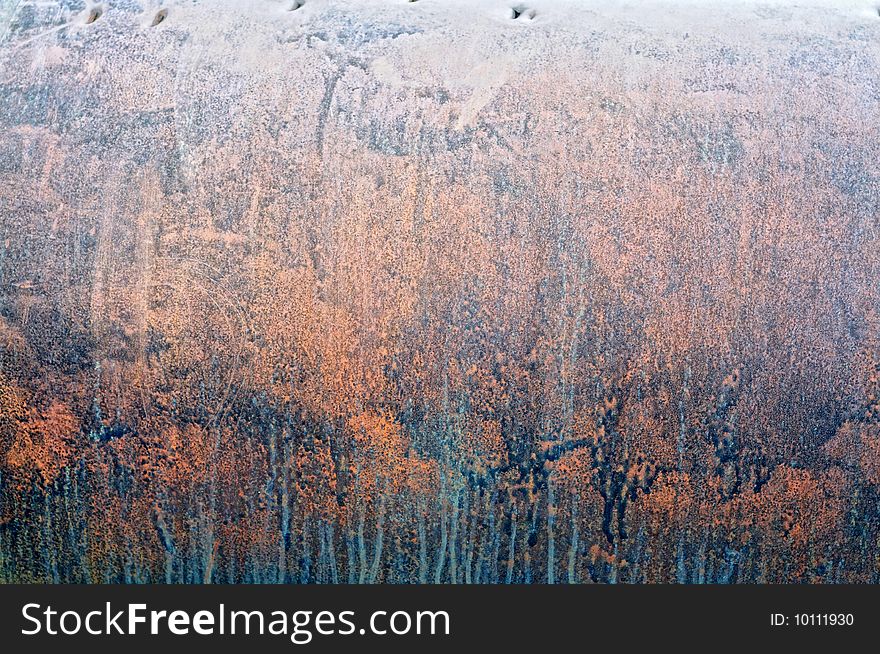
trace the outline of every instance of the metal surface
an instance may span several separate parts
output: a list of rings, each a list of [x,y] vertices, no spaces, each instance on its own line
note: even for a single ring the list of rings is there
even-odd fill
[[[877,581],[880,425],[878,421],[880,17],[872,2],[537,2],[405,0],[104,3],[63,2],[5,2],[0,12],[0,578],[9,581]]]

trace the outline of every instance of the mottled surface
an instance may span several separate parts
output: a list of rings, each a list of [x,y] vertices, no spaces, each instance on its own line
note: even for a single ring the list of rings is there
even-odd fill
[[[0,581],[569,582],[875,582],[880,580],[880,16],[873,2],[631,2],[375,0],[104,2],[0,0]]]

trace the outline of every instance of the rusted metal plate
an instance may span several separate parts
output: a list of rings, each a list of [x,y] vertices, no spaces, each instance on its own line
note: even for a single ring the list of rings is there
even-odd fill
[[[880,426],[879,386],[880,17],[873,2],[562,2],[339,0],[87,4],[83,2],[5,2],[0,10],[0,575],[3,581],[717,582],[878,581]]]

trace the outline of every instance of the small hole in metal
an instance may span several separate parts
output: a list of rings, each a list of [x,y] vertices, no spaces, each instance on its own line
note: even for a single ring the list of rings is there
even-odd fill
[[[536,11],[527,7],[523,5],[518,5],[511,8],[511,19],[516,20],[523,16],[529,20],[534,19],[536,15]]]
[[[100,7],[92,7],[89,11],[86,17],[85,22],[87,24],[91,24],[98,20],[103,14],[103,9]]]

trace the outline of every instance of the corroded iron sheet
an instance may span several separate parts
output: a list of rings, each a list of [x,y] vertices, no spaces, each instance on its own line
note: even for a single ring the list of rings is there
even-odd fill
[[[877,582],[880,480],[880,215],[880,17],[872,2],[564,2],[337,0],[163,3],[6,2],[0,6],[0,581],[459,582]]]

